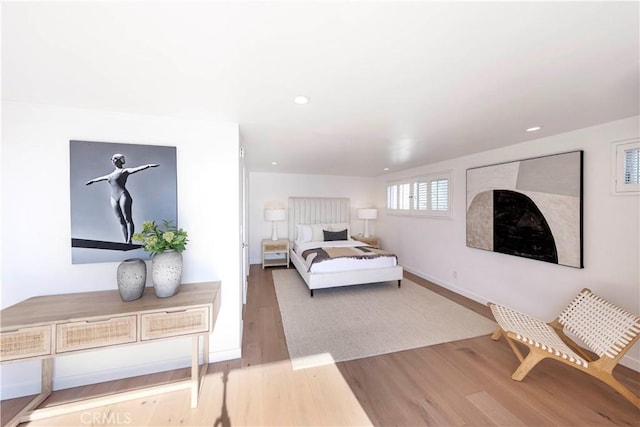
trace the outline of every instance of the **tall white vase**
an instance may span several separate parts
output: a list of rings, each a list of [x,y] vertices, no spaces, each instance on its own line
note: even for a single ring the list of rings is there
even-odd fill
[[[170,297],[174,295],[178,292],[181,282],[183,261],[181,252],[169,251],[153,255],[152,262],[152,278],[154,290],[157,297],[162,298]]]

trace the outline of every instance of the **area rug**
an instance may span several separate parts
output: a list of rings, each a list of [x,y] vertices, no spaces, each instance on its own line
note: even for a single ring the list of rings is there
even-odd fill
[[[294,369],[330,362],[345,361],[475,337],[492,333],[496,327],[496,323],[405,278],[400,289],[396,281],[316,290],[311,298],[308,288],[295,269],[273,271],[274,283],[288,349]]]

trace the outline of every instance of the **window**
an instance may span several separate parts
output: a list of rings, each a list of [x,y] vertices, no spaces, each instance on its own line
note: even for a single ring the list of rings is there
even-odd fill
[[[435,211],[449,211],[449,200],[448,193],[449,179],[437,179],[430,182],[431,186],[431,209]]]
[[[612,189],[615,194],[635,194],[640,192],[640,142],[636,140],[613,143],[612,148]]]
[[[389,185],[387,188],[387,208],[394,210],[409,210],[410,208],[409,201],[410,203],[410,198],[409,183],[396,183],[398,184]]]
[[[428,207],[427,199],[428,201],[427,180],[419,180],[413,182],[413,209],[416,211],[426,211]]]
[[[624,174],[624,185],[633,184],[640,184],[640,148],[625,149],[624,152],[623,168]]]
[[[392,182],[387,185],[387,212],[397,214],[446,217],[452,218],[451,200],[452,186],[452,171],[436,173],[396,182]]]
[[[410,191],[410,187],[408,183],[403,183],[398,186],[398,210],[410,210],[410,197],[411,199]]]

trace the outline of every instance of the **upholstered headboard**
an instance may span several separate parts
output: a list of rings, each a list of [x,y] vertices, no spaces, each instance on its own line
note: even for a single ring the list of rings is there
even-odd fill
[[[296,237],[296,224],[317,224],[322,223],[326,224],[333,223],[350,223],[350,198],[305,197],[290,197],[288,209],[288,232],[289,240],[293,241]]]

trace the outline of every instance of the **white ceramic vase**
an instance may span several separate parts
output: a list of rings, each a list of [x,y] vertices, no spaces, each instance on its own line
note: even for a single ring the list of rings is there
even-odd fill
[[[157,297],[162,298],[170,297],[174,295],[178,292],[181,282],[182,270],[183,264],[182,253],[171,250],[154,255],[152,259],[152,278],[154,290]]]
[[[117,279],[118,289],[122,300],[126,302],[135,300],[140,298],[144,291],[146,280],[146,263],[141,259],[135,258],[125,260],[119,264],[117,271]]]

